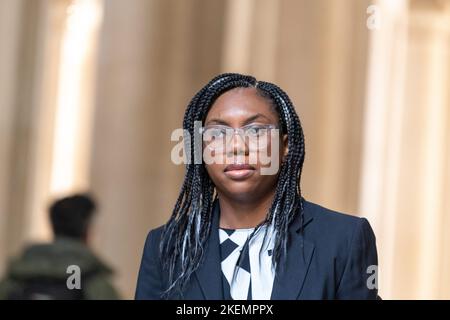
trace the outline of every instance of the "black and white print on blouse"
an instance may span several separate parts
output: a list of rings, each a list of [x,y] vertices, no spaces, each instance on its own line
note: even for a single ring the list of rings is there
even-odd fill
[[[273,238],[268,234],[266,240],[260,259],[259,255],[263,240],[265,231],[265,226],[261,226],[251,239],[250,236],[255,228],[243,229],[228,229],[220,228],[219,233],[221,257],[221,267],[224,278],[223,282],[225,298],[236,300],[266,300],[270,299],[274,280],[275,271],[272,266],[272,258]]]

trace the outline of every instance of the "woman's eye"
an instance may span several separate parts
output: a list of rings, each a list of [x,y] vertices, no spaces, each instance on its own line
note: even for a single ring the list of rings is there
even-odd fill
[[[264,128],[256,126],[254,127],[249,128],[246,130],[246,134],[250,136],[259,136],[262,132],[262,131]]]
[[[217,138],[223,137],[224,135],[225,134],[223,129],[212,128],[214,129],[212,129],[207,130],[210,132],[208,134],[210,137]]]

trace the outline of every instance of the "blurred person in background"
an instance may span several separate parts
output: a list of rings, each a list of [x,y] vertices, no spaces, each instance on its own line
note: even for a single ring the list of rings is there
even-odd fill
[[[87,194],[78,194],[58,200],[52,204],[49,211],[52,228],[55,236],[53,243],[31,245],[25,249],[21,256],[13,260],[8,266],[5,278],[0,283],[0,299],[63,300],[118,299],[118,294],[109,280],[113,273],[111,269],[97,257],[88,246],[89,232],[92,220],[96,210],[95,201]],[[77,269],[79,272],[78,287],[77,280],[69,277],[76,276]]]

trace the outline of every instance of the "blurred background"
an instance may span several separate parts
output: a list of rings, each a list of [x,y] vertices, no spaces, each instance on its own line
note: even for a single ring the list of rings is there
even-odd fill
[[[236,72],[252,74],[259,79],[276,83],[288,93],[295,104],[305,130],[307,151],[302,186],[306,198],[333,209],[368,218],[377,236],[380,295],[385,299],[450,299],[450,0],[102,0],[0,0],[0,275],[4,272],[9,258],[18,254],[26,243],[52,240],[47,210],[52,199],[78,191],[91,190],[100,205],[91,241],[95,249],[117,272],[115,283],[124,298],[132,298],[145,237],[150,229],[164,223],[171,213],[185,169],[170,162],[170,151],[176,143],[170,140],[171,131],[180,127],[186,105],[197,90],[219,72]]]

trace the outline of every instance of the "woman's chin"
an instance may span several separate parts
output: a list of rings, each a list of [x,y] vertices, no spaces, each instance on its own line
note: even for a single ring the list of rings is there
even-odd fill
[[[248,183],[245,181],[233,181],[229,183],[223,188],[223,193],[227,194],[230,198],[234,199],[237,201],[245,201],[254,197],[256,192],[257,188],[253,183]]]

